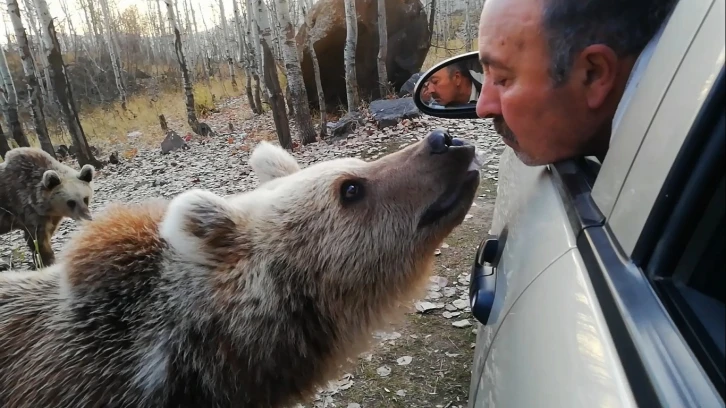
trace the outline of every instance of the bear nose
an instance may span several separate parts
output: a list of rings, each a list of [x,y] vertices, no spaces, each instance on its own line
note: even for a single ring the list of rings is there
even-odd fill
[[[464,144],[463,140],[452,138],[448,132],[442,129],[435,129],[428,135],[427,140],[432,154],[442,154],[447,152],[449,146],[463,146]]]
[[[442,154],[446,152],[451,144],[451,137],[445,130],[439,129],[434,129],[428,136],[428,143],[432,154]]]

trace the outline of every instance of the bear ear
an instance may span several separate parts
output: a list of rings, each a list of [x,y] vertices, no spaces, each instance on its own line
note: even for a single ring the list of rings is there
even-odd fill
[[[233,254],[240,252],[241,233],[234,219],[234,208],[222,197],[208,191],[197,189],[192,189],[178,195],[170,203],[165,216],[160,225],[160,236],[167,241],[177,254],[185,260],[201,264],[214,265],[219,263]]]
[[[272,144],[263,140],[256,147],[250,157],[248,162],[262,183],[266,182],[279,177],[283,177],[299,171],[300,167],[294,157],[280,146]]]
[[[80,173],[78,177],[81,180],[89,183],[93,180],[95,173],[95,169],[92,165],[88,164],[86,164],[81,168]]]
[[[62,183],[59,175],[56,171],[52,170],[48,170],[43,173],[42,179],[42,184],[46,189],[51,190]]]

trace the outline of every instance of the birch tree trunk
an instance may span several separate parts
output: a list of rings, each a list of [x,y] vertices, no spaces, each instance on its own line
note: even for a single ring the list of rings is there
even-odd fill
[[[255,103],[258,108],[257,114],[262,114],[263,112],[261,93],[261,83],[259,73],[262,66],[261,53],[261,43],[255,20],[256,13],[251,0],[245,0],[246,2],[247,16],[247,31],[248,49],[252,53],[251,58],[252,58],[251,73],[255,82]]]
[[[290,98],[294,108],[295,120],[298,128],[300,141],[304,145],[315,142],[316,138],[315,131],[312,122],[309,105],[307,92],[304,85],[301,67],[297,51],[295,36],[295,30],[290,20],[289,4],[287,0],[276,0],[276,10],[279,21],[285,36],[284,42],[282,44],[282,49],[288,85],[290,90]]]
[[[108,0],[99,0],[106,27],[104,31],[109,52],[113,71],[118,91],[122,109],[126,110],[127,97],[124,82],[122,79],[122,75],[120,63],[120,52],[115,41],[113,40],[112,25],[108,4]]]
[[[209,85],[210,79],[210,73],[207,67],[206,61],[204,57],[206,56],[206,51],[202,52],[201,50],[205,48],[205,44],[202,44],[200,47],[198,43],[197,54],[196,59],[201,59],[203,72],[207,85]],[[195,33],[199,33],[194,5],[190,5],[193,26]]]
[[[4,50],[0,45],[0,103],[7,123],[13,138],[20,147],[30,147],[29,141],[23,131],[19,120],[17,106],[17,95],[14,83],[10,73]]]
[[[79,165],[91,164],[97,169],[103,168],[102,163],[94,157],[90,149],[79,118],[72,92],[72,88],[68,80],[67,71],[61,52],[53,20],[50,14],[46,0],[34,0],[42,27],[42,34],[44,46],[52,75],[51,78],[56,97],[64,119],[76,149],[76,155]]]
[[[344,53],[345,75],[348,109],[349,112],[358,112],[359,99],[356,69],[355,57],[357,45],[357,15],[355,5],[355,0],[344,0],[346,27],[346,39]]]
[[[431,2],[429,20],[428,27],[429,25],[429,45],[431,42],[434,31],[435,16],[436,8],[436,0],[431,0]]]
[[[229,44],[229,36],[227,22],[227,18],[224,9],[224,0],[219,0],[219,4],[221,20],[221,25],[223,33],[223,40],[225,49],[226,57],[228,64],[232,85],[236,89],[237,84],[235,76],[235,69],[233,59],[231,55]]]
[[[36,134],[43,150],[50,154],[52,157],[56,157],[47,129],[45,118],[42,94],[37,75],[35,66],[27,37],[26,31],[23,25],[17,0],[7,0],[8,13],[13,26],[25,77],[30,108]]]
[[[194,98],[190,75],[183,50],[183,45],[179,28],[175,19],[174,0],[163,0],[167,6],[167,10],[169,25],[174,35],[175,39],[174,46],[178,62],[182,73],[186,107],[187,113],[187,121],[192,130],[199,135],[201,130],[196,116]]]
[[[472,31],[470,14],[471,14],[470,8],[470,4],[471,0],[465,0],[465,46],[466,52],[472,51]]]
[[[246,54],[245,46],[246,42],[243,34],[244,30],[241,19],[239,6],[237,0],[233,0],[233,7],[237,40],[239,45],[239,51],[240,59],[244,67],[246,84],[245,89],[250,107],[254,113],[258,113],[258,108],[255,104],[251,83],[251,71],[248,57]]]
[[[263,58],[262,70],[269,100],[278,137],[281,146],[286,149],[292,149],[292,142],[290,134],[289,122],[285,109],[285,102],[283,98],[271,45],[271,30],[269,18],[266,7],[262,0],[256,0],[256,19],[258,33],[261,39]]]
[[[379,49],[377,57],[379,88],[381,98],[385,98],[388,94],[389,88],[386,63],[387,59],[387,33],[385,0],[377,0],[378,22],[379,45]]]
[[[325,98],[321,78],[319,64],[318,60],[309,29],[306,33],[305,42],[310,54],[313,65],[320,115],[320,127],[319,136],[321,140],[327,137],[327,129],[326,106]],[[304,6],[302,9],[303,20],[307,22],[307,18]],[[311,23],[308,27],[312,26]]]

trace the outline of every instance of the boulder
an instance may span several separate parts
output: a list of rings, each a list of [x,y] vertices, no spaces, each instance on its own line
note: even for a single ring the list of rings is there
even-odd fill
[[[416,83],[424,74],[420,72],[414,74],[403,84],[398,92],[397,96],[400,98],[408,96],[413,96]]]
[[[384,99],[372,101],[369,106],[369,110],[379,129],[397,125],[402,119],[418,117],[420,113],[411,97],[396,99]]]
[[[322,83],[328,109],[335,109],[342,105],[347,106],[345,79],[344,54],[346,35],[344,0],[318,0],[311,9],[306,22],[297,33],[296,40],[300,54],[303,76],[308,96],[313,106],[318,106],[317,95],[312,61],[305,45],[305,39],[309,32],[319,61]],[[389,81],[393,83],[395,92],[415,73],[419,72],[430,47],[428,23],[426,13],[420,0],[385,0],[387,18],[388,49],[386,65]],[[358,35],[355,62],[360,97],[367,100],[380,98],[377,71],[378,37],[377,20],[377,0],[355,0],[358,20]]]
[[[184,140],[173,130],[169,130],[166,135],[165,139],[161,143],[161,154],[167,154],[173,151],[181,148],[188,149],[188,146]]]

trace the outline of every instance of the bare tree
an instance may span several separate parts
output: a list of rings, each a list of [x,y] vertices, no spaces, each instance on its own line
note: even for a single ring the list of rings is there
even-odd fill
[[[219,0],[219,4],[221,24],[222,29],[223,33],[223,41],[225,49],[231,80],[233,87],[237,86],[235,75],[235,70],[233,58],[232,58],[229,46],[229,36],[226,15],[224,9],[224,0]]]
[[[44,47],[52,74],[51,78],[56,97],[76,150],[76,157],[80,166],[91,164],[97,169],[103,167],[102,163],[94,157],[90,149],[80,121],[78,115],[72,92],[72,88],[68,80],[66,66],[62,58],[61,49],[57,36],[53,20],[50,14],[46,0],[34,0],[42,27],[42,32]]]
[[[261,93],[261,88],[259,72],[262,66],[261,47],[260,37],[254,21],[256,12],[253,6],[252,0],[245,0],[247,25],[247,33],[246,37],[247,41],[248,49],[250,53],[251,73],[255,82],[255,104],[258,108],[258,115],[263,112]]]
[[[321,78],[319,64],[317,56],[311,37],[310,30],[307,30],[305,39],[307,48],[308,48],[313,65],[320,115],[320,127],[319,136],[322,141],[327,135],[327,130],[326,107],[325,98]],[[303,19],[307,22],[307,17],[304,5],[302,8]],[[308,27],[312,26],[311,23]]]
[[[276,65],[272,51],[271,30],[267,9],[262,0],[256,0],[255,18],[262,48],[263,58],[262,70],[269,100],[278,137],[281,146],[286,149],[292,149],[292,143],[288,119],[285,109],[285,104],[278,78]]]
[[[252,92],[251,75],[251,68],[249,63],[249,59],[246,55],[246,42],[244,36],[244,29],[241,18],[239,6],[237,0],[233,0],[233,7],[235,23],[235,30],[239,48],[240,63],[242,61],[245,72],[246,85],[245,90],[249,105],[253,112],[257,113],[262,108],[258,108],[255,104],[254,97]]]
[[[434,28],[436,9],[436,0],[431,0],[430,11],[428,29],[429,27],[429,43],[431,43],[432,37],[434,32]]]
[[[18,117],[17,100],[17,95],[14,83],[10,73],[5,55],[4,49],[0,45],[0,105],[13,138],[20,147],[30,147],[28,139],[24,133]]]
[[[345,75],[348,109],[349,112],[357,112],[359,101],[355,57],[357,44],[357,15],[355,5],[355,0],[344,0],[346,27],[346,39],[344,53]]]
[[[33,119],[36,134],[43,150],[55,158],[55,153],[48,132],[45,119],[43,98],[35,68],[25,29],[23,25],[17,0],[7,0],[8,12],[13,26],[23,68],[25,76],[30,108]]]
[[[276,0],[276,5],[277,15],[285,35],[285,40],[282,45],[283,55],[287,77],[287,81],[290,91],[290,98],[293,104],[296,122],[298,128],[300,140],[303,145],[316,142],[316,138],[315,131],[312,123],[307,94],[304,84],[300,62],[298,56],[295,38],[295,30],[290,20],[290,13],[288,0]]]
[[[196,116],[193,90],[189,70],[186,61],[183,49],[183,45],[179,28],[177,24],[174,6],[174,0],[163,0],[167,7],[167,15],[170,27],[174,35],[175,40],[174,43],[175,51],[182,75],[185,94],[185,99],[187,114],[187,121],[192,130],[199,135],[201,131],[198,120]]]
[[[106,35],[106,40],[116,83],[118,90],[122,109],[126,110],[127,99],[125,86],[123,81],[119,54],[120,50],[113,38],[113,31],[108,4],[108,0],[98,0],[100,3],[106,27],[104,31]]]
[[[381,98],[385,97],[388,93],[389,88],[386,63],[387,59],[387,36],[386,13],[386,4],[385,0],[377,0],[378,22],[379,46],[379,51],[377,57],[378,74],[380,94]]]

